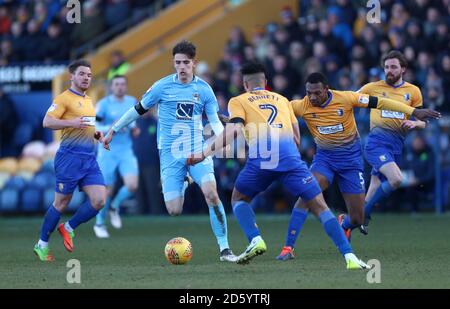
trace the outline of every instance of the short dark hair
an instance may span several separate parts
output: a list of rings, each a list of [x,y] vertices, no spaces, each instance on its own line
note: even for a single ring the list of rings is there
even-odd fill
[[[319,72],[314,72],[309,75],[306,80],[306,83],[316,84],[317,83],[321,83],[325,86],[328,86],[328,81],[325,75]]]
[[[386,60],[391,59],[398,59],[399,63],[402,68],[406,68],[407,66],[407,60],[405,56],[400,51],[396,50],[391,50],[393,51],[390,51],[382,57],[382,59],[381,66],[384,67],[385,63]]]
[[[188,58],[193,59],[195,58],[196,54],[196,46],[192,43],[186,40],[184,40],[175,45],[172,51],[172,55],[175,56],[175,54],[184,54],[188,56]]]
[[[127,82],[128,80],[128,78],[124,75],[116,75],[112,77],[111,80],[111,84],[113,80],[119,78],[124,78]]]
[[[265,68],[263,64],[258,62],[249,62],[242,65],[241,72],[242,75],[248,75],[260,73],[266,74]]]
[[[70,73],[73,74],[74,74],[78,67],[82,66],[91,68],[91,65],[89,61],[82,59],[78,59],[80,60],[76,60],[69,64],[68,68]]]

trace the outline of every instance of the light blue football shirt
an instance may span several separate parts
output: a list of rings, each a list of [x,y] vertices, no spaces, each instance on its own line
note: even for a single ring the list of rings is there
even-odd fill
[[[158,148],[165,151],[171,149],[173,156],[184,156],[190,153],[201,151],[204,143],[202,117],[204,110],[207,114],[215,114],[219,111],[217,100],[210,85],[200,78],[195,76],[190,83],[184,84],[179,81],[176,74],[172,74],[155,82],[151,88],[146,92],[142,98],[141,103],[144,108],[149,109],[158,103],[158,125],[157,136]]]
[[[113,95],[109,95],[98,101],[96,109],[96,116],[102,120],[96,126],[97,130],[101,131],[105,134],[117,120],[119,120],[123,114],[136,105],[137,99],[132,96],[126,95],[119,101]],[[123,150],[128,150],[132,148],[132,140],[130,132],[130,128],[134,127],[136,123],[132,123],[115,134],[111,144],[111,148],[115,153],[119,153]],[[107,151],[102,148],[104,147],[99,147],[99,151]]]

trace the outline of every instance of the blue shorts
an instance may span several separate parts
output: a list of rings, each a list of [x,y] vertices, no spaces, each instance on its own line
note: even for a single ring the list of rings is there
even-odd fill
[[[84,186],[93,185],[105,185],[103,177],[95,156],[94,154],[84,154],[74,153],[69,150],[62,149],[60,148],[56,154],[54,162],[56,181],[55,192],[60,193],[65,195],[72,194],[77,186],[79,187],[80,191]]]
[[[204,183],[210,181],[215,181],[214,168],[212,157],[208,157],[201,162],[193,166],[186,166],[186,158],[176,158],[171,154],[170,150],[160,150],[160,164],[161,180],[164,198],[165,201],[169,201],[183,196],[183,183],[188,172],[195,182],[200,186]]]
[[[248,197],[252,198],[267,188],[273,181],[280,180],[283,185],[296,197],[300,196],[304,201],[308,201],[321,194],[321,190],[316,180],[303,161],[295,168],[287,171],[278,171],[261,169],[257,166],[252,164],[246,164],[239,174],[235,183],[236,190]]]
[[[138,174],[138,165],[137,160],[132,150],[131,149],[124,151],[99,151],[97,159],[100,168],[104,176],[105,182],[107,186],[115,185],[116,177],[116,171],[118,171],[121,177],[128,176],[128,175],[137,176]]]
[[[367,138],[366,144],[364,148],[364,154],[368,163],[372,166],[372,170],[371,175],[379,177],[381,181],[386,180],[386,177],[380,173],[380,168],[384,165],[390,162],[393,162],[399,165],[401,161],[402,155],[398,148],[392,146],[394,145],[387,140],[385,142],[380,140],[374,136],[369,134]]]
[[[310,169],[313,173],[317,173],[325,176],[329,184],[332,184],[336,174],[340,191],[343,193],[356,194],[365,193],[364,170],[364,165],[360,142],[354,144],[351,148],[344,150],[326,150],[318,149],[311,166]]]

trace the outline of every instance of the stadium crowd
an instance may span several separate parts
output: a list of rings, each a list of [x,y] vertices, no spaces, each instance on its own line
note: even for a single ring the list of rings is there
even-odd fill
[[[68,23],[67,16],[71,8],[67,6],[68,0],[0,0],[0,65],[4,65],[19,62],[37,62],[68,61],[71,51],[93,40],[106,31],[121,23],[131,19],[134,24],[154,14],[159,10],[168,6],[177,0],[89,0],[83,1],[81,15],[82,23]]]
[[[216,64],[198,63],[197,74],[211,84],[217,96],[221,113],[227,114],[227,103],[230,98],[243,92],[239,70],[244,61],[257,59],[264,63],[267,69],[269,88],[291,99],[300,98],[305,95],[304,80],[311,73],[319,70],[326,74],[333,89],[355,91],[368,82],[383,79],[383,72],[380,61],[382,55],[393,48],[402,51],[408,59],[408,68],[403,79],[420,87],[425,107],[439,110],[445,116],[438,122],[431,122],[424,131],[411,133],[407,139],[402,169],[405,173],[404,189],[397,192],[386,205],[389,209],[400,206],[413,211],[426,207],[432,210],[436,174],[435,163],[440,165],[441,186],[440,193],[444,207],[449,208],[448,194],[450,181],[450,154],[447,150],[450,142],[450,0],[421,0],[405,1],[381,0],[381,23],[367,23],[366,1],[334,0],[299,0],[300,14],[287,7],[280,12],[282,22],[255,27],[251,37],[246,37],[238,26],[232,27],[220,61]],[[78,28],[88,27],[87,23],[71,27],[65,21],[65,1],[52,0],[40,1],[0,1],[1,65],[15,61],[52,60],[67,60],[69,56],[68,46],[75,47],[92,39],[91,35],[113,25],[120,14],[139,17],[139,10],[155,1],[88,0],[83,10],[87,16],[95,16],[95,25],[89,25],[90,32]],[[224,204],[228,205],[235,178],[244,162],[232,159],[216,159],[215,163],[218,182],[219,193]],[[159,162],[155,160],[147,160],[149,151],[156,144],[154,135],[156,119],[151,115],[137,123],[150,139],[140,138],[135,150],[141,167],[154,171]],[[294,201],[276,184],[254,202],[256,208],[272,211],[289,211]],[[301,121],[302,147],[302,157],[310,164],[315,152],[315,145],[305,125]],[[199,189],[193,186],[187,190],[186,211],[199,212],[205,210]],[[356,111],[356,119],[363,142],[369,130],[369,111],[361,109]],[[156,185],[140,182],[141,191],[138,195],[139,205],[155,204],[146,199],[145,189]],[[335,187],[327,193],[334,207],[344,207]],[[164,214],[162,202],[159,207],[152,206],[141,210]],[[7,185],[10,179],[0,177],[0,187]],[[40,49],[31,48],[38,41],[43,42]],[[411,194],[409,199],[402,199],[406,191]],[[158,1],[164,6],[174,1]],[[367,165],[366,181],[371,171]],[[19,164],[14,171],[20,170]]]

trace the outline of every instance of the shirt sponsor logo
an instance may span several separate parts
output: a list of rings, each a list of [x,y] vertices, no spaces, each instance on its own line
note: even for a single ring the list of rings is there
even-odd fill
[[[405,114],[400,112],[390,111],[386,110],[382,110],[381,112],[381,116],[382,118],[399,119],[405,119]]]
[[[90,126],[95,126],[95,123],[96,117],[89,116],[85,116],[83,117],[82,118],[82,119],[87,121],[87,123],[86,124]]]
[[[343,124],[337,124],[339,125],[325,126],[321,126],[317,127],[319,133],[325,135],[334,134],[339,132],[343,132],[344,130]]]
[[[54,111],[57,107],[58,106],[54,103],[52,104],[51,105],[48,110],[48,112],[50,112]]]
[[[64,184],[63,183],[59,183],[58,186],[59,191],[62,192],[64,188]]]
[[[368,96],[364,96],[363,95],[359,96],[359,100],[358,98],[359,103],[364,104],[368,104],[369,102],[369,98]]]
[[[177,103],[176,114],[177,119],[180,120],[192,120],[194,111],[194,104],[190,102],[179,102],[181,103]]]

